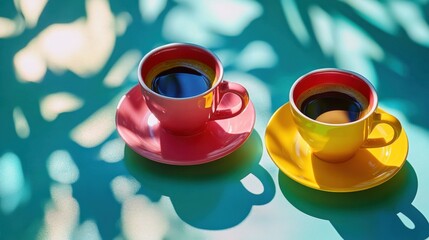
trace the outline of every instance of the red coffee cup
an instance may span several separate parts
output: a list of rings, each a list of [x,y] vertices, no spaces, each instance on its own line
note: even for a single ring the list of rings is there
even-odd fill
[[[172,43],[156,48],[145,55],[141,61],[138,68],[138,76],[143,96],[149,109],[159,121],[162,128],[175,134],[184,135],[189,135],[197,133],[204,129],[208,121],[230,118],[240,114],[246,107],[249,101],[249,96],[247,90],[241,85],[223,80],[223,66],[217,57],[207,49],[196,45],[183,43]],[[175,97],[167,96],[154,90],[153,85],[155,78],[161,73],[177,67],[182,67],[189,68],[205,75],[210,82],[207,90],[193,96],[183,97]],[[235,107],[220,110],[218,107],[222,99],[227,93],[231,93],[237,96],[241,101],[241,106],[237,111]],[[188,82],[186,87],[192,87],[193,82]]]

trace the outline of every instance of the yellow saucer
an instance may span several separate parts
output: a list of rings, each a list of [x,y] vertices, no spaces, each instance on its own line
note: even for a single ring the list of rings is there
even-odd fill
[[[275,112],[268,124],[265,135],[265,141],[267,150],[271,158],[281,171],[294,180],[308,187],[324,191],[333,192],[350,192],[364,190],[382,184],[394,176],[401,168],[405,163],[408,152],[408,140],[404,128],[397,140],[391,144],[384,147],[376,148],[361,148],[352,159],[346,161],[341,163],[331,163],[318,159],[311,151],[307,143],[303,140],[298,132],[291,115],[290,104],[286,103]],[[371,134],[369,138],[385,138],[387,143],[393,135],[393,131],[390,126],[383,124],[378,124]],[[381,112],[386,112],[379,109],[377,110]]]

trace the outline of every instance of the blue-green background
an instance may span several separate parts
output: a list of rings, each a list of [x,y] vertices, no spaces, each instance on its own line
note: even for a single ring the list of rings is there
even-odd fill
[[[164,0],[52,0],[46,1],[0,0],[0,239],[425,239],[429,237],[429,158],[429,109],[428,105],[429,75],[429,0],[342,1],[276,0],[224,0],[220,1]],[[266,124],[275,110],[288,101],[288,89],[298,77],[313,69],[335,67],[356,71],[369,79],[378,90],[380,106],[399,118],[409,138],[409,152],[406,164],[394,178],[378,187],[357,193],[341,194],[327,193],[309,189],[294,182],[277,169],[266,152],[263,141]],[[115,107],[122,95],[137,83],[137,65],[140,58],[153,48],[171,42],[191,42],[208,48],[220,57],[225,69],[225,79],[245,85],[256,108],[257,118],[254,132],[242,148],[221,160],[201,166],[181,167],[161,165],[140,157],[125,146],[114,128]],[[58,115],[48,115],[56,106]],[[119,74],[112,74],[113,69],[120,69]],[[54,100],[45,105],[50,96]]]

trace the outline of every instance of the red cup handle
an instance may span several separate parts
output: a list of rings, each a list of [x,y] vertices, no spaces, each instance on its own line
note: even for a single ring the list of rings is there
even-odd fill
[[[249,96],[247,90],[241,85],[237,83],[229,82],[224,80],[220,83],[218,87],[219,91],[219,96],[220,102],[219,100],[220,103],[225,94],[229,93],[233,93],[241,99],[241,108],[237,111],[233,111],[230,109],[226,109],[218,110],[216,105],[216,109],[215,111],[212,115],[210,119],[213,120],[231,118],[236,116],[242,112],[244,111],[244,110],[247,106],[249,102]]]

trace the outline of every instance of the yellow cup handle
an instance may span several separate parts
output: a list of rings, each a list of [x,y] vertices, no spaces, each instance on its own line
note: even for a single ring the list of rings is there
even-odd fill
[[[371,132],[376,126],[376,125],[384,123],[389,125],[390,126],[391,126],[394,131],[394,135],[392,139],[389,141],[387,143],[385,138],[369,138],[363,143],[362,147],[369,148],[374,148],[381,147],[389,145],[395,141],[399,136],[402,130],[402,128],[401,124],[397,118],[387,113],[384,113],[374,112],[372,125],[371,126]]]

